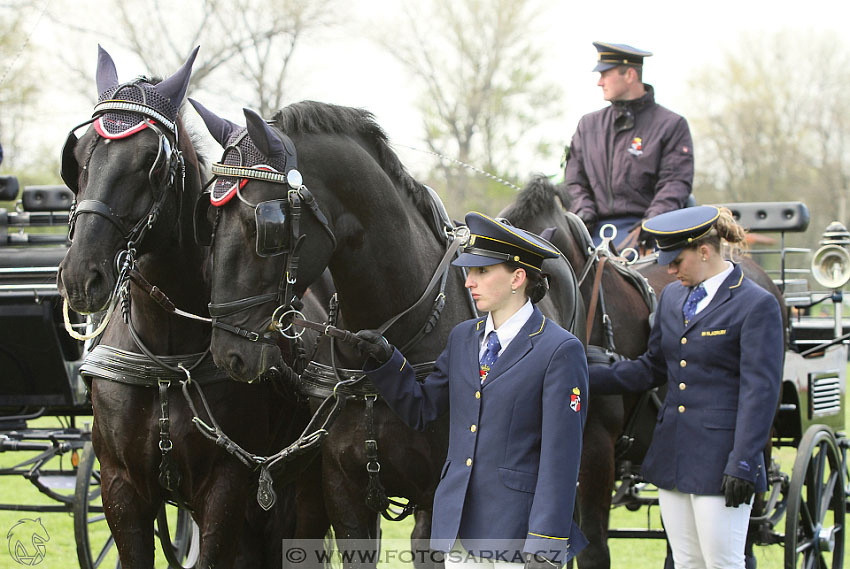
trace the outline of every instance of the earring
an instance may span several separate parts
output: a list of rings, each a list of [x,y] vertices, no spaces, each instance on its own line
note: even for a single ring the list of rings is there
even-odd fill
[[[705,262],[707,260],[706,257],[703,256],[701,260],[703,261],[701,262]]]
[[[516,289],[512,289],[511,292],[512,294],[516,294]]]

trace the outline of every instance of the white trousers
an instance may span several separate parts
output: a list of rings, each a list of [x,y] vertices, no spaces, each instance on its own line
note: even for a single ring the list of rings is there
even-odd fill
[[[462,546],[460,539],[457,539],[451,551],[445,555],[445,569],[456,569],[473,567],[479,569],[524,569],[524,563],[518,563],[475,557],[468,553]]]
[[[672,551],[676,569],[745,569],[745,545],[752,503],[742,505],[736,508],[726,507],[724,496],[703,496],[659,489],[659,504],[664,525]]]

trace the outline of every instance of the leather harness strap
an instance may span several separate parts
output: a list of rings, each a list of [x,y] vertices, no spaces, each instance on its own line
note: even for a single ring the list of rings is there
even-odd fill
[[[596,308],[601,292],[601,280],[607,256],[599,256],[594,279],[591,297],[587,313],[586,328],[586,343],[590,345],[590,340],[595,316]]]

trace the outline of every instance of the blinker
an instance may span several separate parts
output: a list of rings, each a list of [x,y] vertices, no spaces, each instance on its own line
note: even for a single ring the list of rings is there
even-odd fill
[[[261,202],[255,207],[256,239],[256,251],[259,257],[270,257],[285,253],[288,248],[288,235],[286,223],[286,217],[287,199],[278,199]]]
[[[62,150],[61,156],[60,175],[66,186],[76,194],[79,190],[79,167],[74,154],[78,138],[72,130],[68,135]]]

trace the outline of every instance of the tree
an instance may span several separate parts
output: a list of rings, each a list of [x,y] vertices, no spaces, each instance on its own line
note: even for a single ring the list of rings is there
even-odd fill
[[[544,119],[553,120],[558,114],[556,108],[561,98],[558,88],[540,80],[543,50],[535,41],[533,31],[537,12],[533,0],[435,0],[427,3],[404,2],[401,33],[384,34],[380,41],[416,79],[424,87],[417,106],[422,114],[425,142],[432,151],[507,177],[518,167],[517,160],[522,153],[538,152],[543,149],[536,140],[532,140],[534,126]],[[449,189],[442,192],[450,211],[461,211],[487,198],[486,179],[471,177],[468,170],[451,161],[443,161],[438,167]]]
[[[847,224],[847,193],[850,189],[850,119],[846,112],[846,93],[850,91],[850,78],[842,71],[850,66],[850,45],[836,34],[777,33],[771,36],[747,36],[725,56],[720,64],[700,71],[689,82],[690,97],[694,104],[694,112],[687,114],[694,130],[697,164],[695,194],[701,203],[804,200],[811,211],[813,230],[820,231],[835,218]]]
[[[19,140],[23,133],[23,125],[25,117],[34,111],[34,94],[36,90],[39,71],[35,64],[35,51],[30,42],[30,37],[37,23],[36,17],[40,17],[35,1],[23,1],[0,2],[0,83],[0,142],[4,149],[3,169],[7,171],[11,167],[21,164]]]
[[[227,87],[227,92],[267,117],[284,105],[287,97],[288,73],[297,47],[304,38],[336,23],[339,17],[341,0],[204,0],[195,0],[177,3],[164,0],[142,0],[135,2],[110,0],[105,11],[101,2],[97,12],[115,20],[115,25],[105,26],[102,18],[93,20],[80,19],[78,10],[57,9],[54,17],[60,25],[75,34],[87,34],[136,54],[148,71],[172,70],[181,64],[196,45],[202,45],[200,56],[193,67],[192,86],[197,89],[209,83]],[[90,61],[86,61],[83,68],[86,72],[78,73],[86,93],[91,91]],[[79,69],[78,63],[66,61],[67,65]]]

